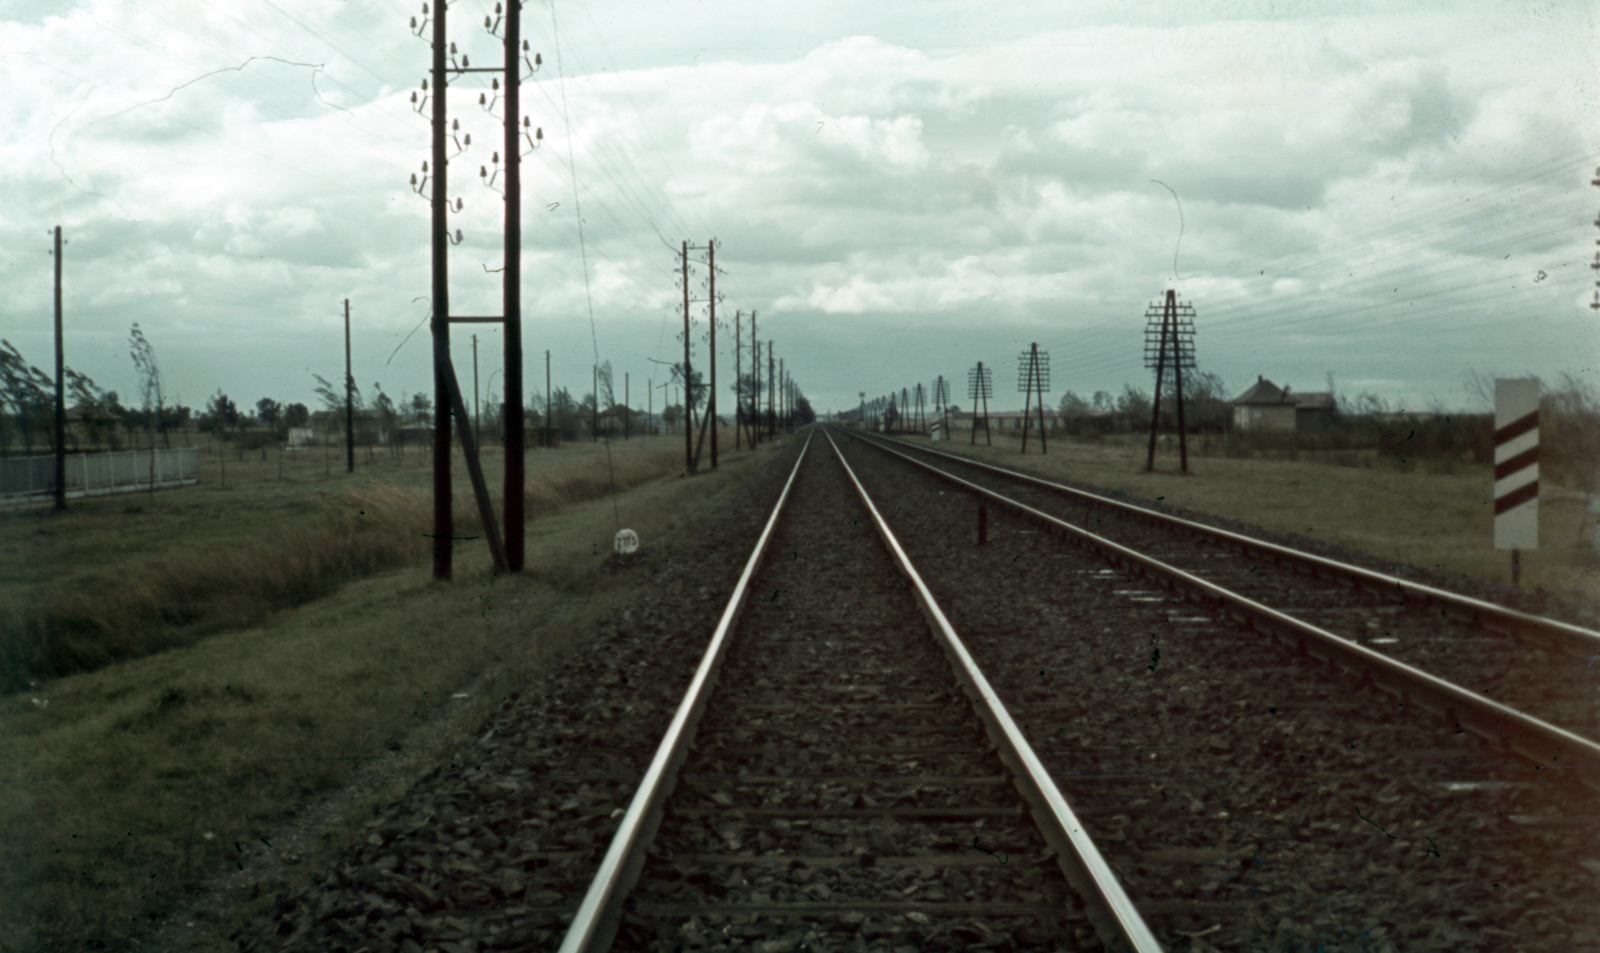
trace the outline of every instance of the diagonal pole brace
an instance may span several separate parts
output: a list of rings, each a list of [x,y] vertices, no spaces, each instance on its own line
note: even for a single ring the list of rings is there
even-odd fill
[[[458,438],[461,443],[496,573],[503,574],[509,572],[502,540],[480,464],[478,452],[451,359],[446,352],[439,357],[442,368],[442,377],[447,387],[451,407],[457,424]]]

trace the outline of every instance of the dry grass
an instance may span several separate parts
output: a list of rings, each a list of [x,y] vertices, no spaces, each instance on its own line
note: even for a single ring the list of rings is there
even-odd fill
[[[356,474],[331,469],[316,451],[298,454],[230,454],[225,488],[217,453],[206,454],[206,483],[193,488],[74,501],[65,515],[39,508],[7,510],[0,518],[0,691],[17,691],[29,681],[60,676],[192,643],[212,633],[254,624],[271,612],[323,597],[353,579],[426,558],[429,551],[431,469],[425,456],[359,455]],[[577,445],[529,453],[526,506],[530,518],[607,494],[672,472],[682,464],[675,445],[662,438],[603,446]],[[464,467],[457,461],[454,485],[457,534],[474,535],[482,530]],[[483,463],[498,512],[502,460],[498,449],[487,452]]]
[[[957,439],[933,445],[946,451],[970,454],[1003,465],[1017,465],[1203,513],[1214,514],[1343,545],[1395,563],[1457,573],[1500,584],[1510,584],[1509,554],[1492,550],[1492,467],[1462,459],[1406,465],[1349,452],[1298,452],[1293,459],[1247,459],[1189,454],[1189,475],[1180,474],[1176,448],[1158,449],[1155,473],[1145,472],[1146,446],[1139,437],[1110,437],[1088,443],[1051,437],[1048,454],[1040,456],[1035,437],[1025,458],[1020,453],[1020,439],[996,434],[993,447],[971,447],[960,434]],[[1542,485],[1540,550],[1523,554],[1522,582],[1593,610],[1600,587],[1600,560],[1592,546],[1596,525],[1586,497],[1571,487]]]
[[[28,693],[0,698],[0,756],[6,780],[0,801],[0,950],[112,949],[209,877],[263,850],[259,839],[320,794],[336,789],[362,767],[397,748],[409,753],[418,728],[452,711],[469,726],[624,594],[650,564],[616,575],[598,572],[619,518],[653,547],[693,519],[703,504],[742,481],[767,454],[728,456],[721,471],[691,480],[648,476],[682,460],[659,445],[619,448],[617,482],[639,485],[619,498],[572,502],[610,483],[595,476],[595,451],[576,447],[562,460],[529,456],[542,516],[529,525],[528,570],[519,576],[495,578],[481,546],[460,548],[454,584],[435,584],[425,563],[365,575],[314,602],[176,648],[46,682]],[[391,520],[410,528],[420,491],[401,480],[367,480],[328,481],[325,511],[306,513],[332,539],[394,533]],[[294,586],[313,558],[296,552],[292,528],[222,568],[241,573],[265,571],[274,552],[290,565],[262,587]],[[286,499],[268,491],[237,486],[230,460],[230,489],[194,491],[229,509],[253,499],[269,514]],[[163,527],[169,546],[207,545],[204,519],[188,538],[177,525]],[[420,756],[389,782],[392,794],[432,767]],[[488,669],[494,673],[467,700],[450,697]],[[357,572],[360,562],[325,559],[330,572]],[[348,553],[365,545],[344,540],[329,551]],[[87,521],[95,510],[84,506],[66,519]],[[109,522],[122,521],[115,502],[103,511]],[[162,560],[147,542],[140,562]],[[177,575],[202,566],[186,556]]]

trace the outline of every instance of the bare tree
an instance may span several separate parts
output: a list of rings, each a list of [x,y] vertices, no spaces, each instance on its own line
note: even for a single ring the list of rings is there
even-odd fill
[[[131,355],[138,374],[141,406],[146,418],[147,437],[152,424],[156,425],[163,435],[166,445],[170,448],[170,437],[167,431],[164,409],[164,396],[161,372],[152,347],[136,321],[131,328],[129,342]]]

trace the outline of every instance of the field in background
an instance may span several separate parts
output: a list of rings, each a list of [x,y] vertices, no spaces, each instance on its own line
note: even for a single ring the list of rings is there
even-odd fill
[[[317,862],[362,819],[367,803],[393,796],[451,752],[498,702],[650,572],[658,547],[748,476],[771,452],[724,454],[720,471],[682,480],[681,438],[612,444],[616,480],[636,487],[611,500],[603,444],[529,453],[530,512],[527,570],[516,577],[493,577],[481,542],[460,543],[453,584],[433,583],[423,545],[410,538],[430,528],[412,510],[424,502],[429,470],[418,457],[324,475],[321,458],[288,460],[280,483],[276,459],[228,462],[228,489],[221,489],[214,452],[207,457],[206,484],[182,491],[91,501],[60,518],[6,514],[7,546],[26,546],[32,556],[8,553],[7,573],[23,569],[50,583],[61,572],[114,598],[119,579],[205,576],[220,599],[232,588],[224,573],[271,574],[275,560],[293,557],[303,525],[334,541],[317,545],[366,547],[366,534],[395,535],[403,567],[333,582],[329,593],[298,608],[274,612],[255,594],[235,598],[250,605],[208,616],[209,638],[187,629],[182,646],[53,680],[0,700],[0,896],[0,950],[120,948],[139,926],[163,915],[198,885],[234,864],[285,863],[285,879]],[[335,811],[323,835],[283,859],[274,826],[335,792],[370,766],[378,766],[378,787]],[[599,572],[618,522],[639,532],[646,548],[644,563],[618,573]],[[195,927],[195,948],[216,948],[220,925],[202,922]],[[463,474],[457,481],[460,514],[470,491]]]
[[[271,612],[323,597],[349,581],[428,557],[431,527],[431,458],[421,446],[397,455],[384,448],[358,449],[355,474],[346,473],[344,450],[242,451],[213,442],[202,446],[202,483],[196,487],[71,500],[66,514],[52,514],[47,505],[0,509],[0,691],[16,691],[31,681],[77,672],[187,644],[213,633],[256,623]],[[527,453],[528,516],[533,518],[568,503],[592,499],[609,492],[613,478],[619,490],[682,469],[682,438],[655,437],[604,444],[577,443]],[[457,536],[476,536],[481,528],[465,466],[457,452],[452,460]],[[503,460],[499,447],[484,450],[484,471],[498,511]]]
[[[1047,455],[1038,453],[1037,433],[1030,437],[1028,455],[1020,454],[1021,438],[996,432],[993,446],[970,446],[968,433],[957,432],[956,439],[930,444],[936,448],[1061,477],[1203,513],[1209,513],[1338,544],[1387,560],[1509,585],[1510,553],[1492,551],[1492,467],[1464,457],[1402,459],[1375,451],[1252,450],[1250,456],[1226,456],[1219,440],[1202,454],[1203,438],[1191,437],[1188,476],[1180,473],[1176,445],[1158,448],[1155,473],[1145,473],[1147,437],[1111,436],[1089,441],[1050,437]],[[1600,589],[1600,558],[1593,546],[1597,523],[1587,494],[1575,488],[1541,480],[1540,520],[1541,549],[1522,556],[1522,586],[1528,590],[1541,589],[1580,606],[1595,610]]]

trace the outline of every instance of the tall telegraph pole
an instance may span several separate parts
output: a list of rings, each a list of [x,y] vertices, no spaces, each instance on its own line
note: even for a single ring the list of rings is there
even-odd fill
[[[709,305],[709,342],[708,359],[710,363],[710,388],[708,397],[707,424],[710,429],[711,453],[711,467],[714,471],[718,466],[718,441],[716,411],[717,377],[716,372],[716,344],[715,340],[716,322],[715,310],[717,301],[715,286],[716,270],[714,256],[716,241],[714,238],[708,241],[707,249],[708,255]]]
[[[433,87],[432,171],[433,189],[431,204],[432,310],[431,330],[433,341],[435,396],[433,474],[433,577],[439,580],[450,580],[452,573],[453,549],[453,522],[451,480],[451,406],[447,376],[449,348],[448,253],[446,135],[448,131],[446,57],[448,43],[446,31],[447,3],[436,1],[433,7],[432,69]]]
[[[692,432],[692,416],[690,412],[689,385],[691,380],[690,363],[690,348],[691,344],[690,331],[688,268],[688,243],[684,240],[680,250],[682,274],[684,329],[683,333],[684,349],[683,377],[685,390],[684,411],[686,420],[685,437],[686,472],[694,473],[694,462]]]
[[[54,441],[55,445],[54,478],[54,510],[66,510],[65,459],[65,406],[63,320],[62,313],[62,245],[61,228],[58,224],[54,230],[54,305],[55,373]],[[152,442],[151,454],[156,453]]]
[[[756,337],[757,325],[757,312],[752,310],[751,320],[752,328],[752,378],[750,420],[750,445],[753,450],[759,442],[759,399],[761,383],[759,348]]]
[[[349,313],[349,302],[347,297],[344,301],[344,328],[346,367],[346,418],[347,450],[347,472],[354,473],[354,463],[353,399],[355,386],[351,366],[350,320]]]
[[[742,311],[736,310],[735,324],[736,340],[734,352],[736,361],[735,372],[735,450],[740,449],[741,439],[741,432],[743,425],[743,408],[742,397],[740,393],[741,382],[742,348]]]
[[[505,406],[505,451],[503,497],[504,543],[507,568],[512,572],[521,572],[525,562],[525,453],[521,304],[520,147],[517,124],[520,113],[520,65],[523,43],[520,36],[520,0],[510,0],[507,6],[503,64],[506,95],[504,131],[506,174],[503,280]]]

